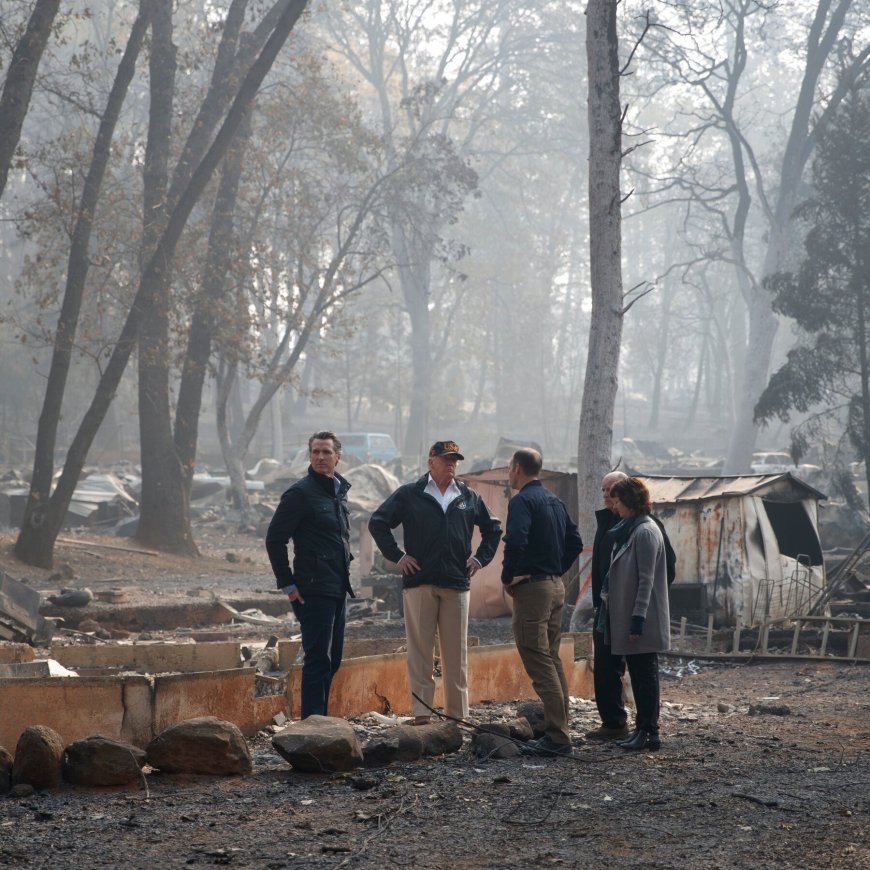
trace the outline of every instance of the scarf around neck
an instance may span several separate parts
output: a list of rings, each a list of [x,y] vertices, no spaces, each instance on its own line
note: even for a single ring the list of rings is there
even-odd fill
[[[642,514],[635,516],[622,519],[606,533],[611,539],[615,550],[619,550],[626,545],[636,525],[645,518]]]

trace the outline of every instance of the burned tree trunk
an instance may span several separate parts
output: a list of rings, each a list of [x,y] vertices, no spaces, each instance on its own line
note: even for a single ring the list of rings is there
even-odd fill
[[[53,353],[38,425],[30,490],[22,523],[22,533],[16,544],[16,555],[25,562],[43,567],[51,567],[53,541],[59,531],[64,514],[60,514],[51,525],[45,525],[51,490],[57,434],[89,268],[89,248],[95,214],[110,155],[110,146],[122,107],[135,71],[135,66],[149,25],[151,5],[144,2],[134,23],[97,131],[91,162],[81,195],[71,238],[64,295],[56,330]],[[51,546],[44,545],[50,540]]]
[[[283,7],[267,41],[248,71],[217,135],[193,173],[173,208],[159,242],[145,269],[126,321],[90,404],[74,437],[58,484],[40,515],[38,523],[24,523],[16,545],[16,555],[30,564],[51,566],[55,541],[91,445],[111,403],[138,337],[150,289],[157,282],[163,280],[190,215],[231,144],[251,102],[293,27],[305,8],[307,0],[289,0]]]
[[[589,166],[590,257],[592,301],[589,343],[580,419],[578,446],[578,488],[580,527],[584,540],[590,543],[594,535],[594,511],[599,502],[599,481],[609,469],[614,407],[618,384],[618,369],[623,322],[623,293],[621,263],[621,207],[620,174],[622,156],[621,135],[620,77],[616,23],[617,0],[590,0],[587,9],[588,117],[590,141]]]
[[[24,33],[14,49],[0,101],[0,197],[4,191],[9,171],[20,137],[22,127],[29,105],[39,63],[49,37],[54,20],[58,12],[60,0],[37,0]]]
[[[170,349],[169,325],[171,272],[168,267],[162,277],[149,286],[139,342],[139,417],[142,476],[139,525],[136,537],[142,545],[193,555],[198,554],[192,537],[178,460],[172,437],[169,389]],[[175,83],[176,53],[172,40],[172,3],[155,3],[150,66],[151,100],[144,177],[144,211],[143,250],[146,260],[156,247],[167,220],[169,163]]]

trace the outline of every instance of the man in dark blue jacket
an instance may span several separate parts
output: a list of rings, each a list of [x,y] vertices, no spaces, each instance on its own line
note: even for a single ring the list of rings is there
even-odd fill
[[[401,486],[372,514],[369,526],[373,539],[386,559],[398,564],[403,574],[403,600],[407,642],[407,661],[409,684],[412,694],[411,706],[415,724],[428,723],[435,690],[433,671],[436,629],[440,641],[445,713],[456,718],[468,717],[467,664],[467,633],[470,578],[493,559],[501,533],[499,520],[491,516],[480,496],[456,478],[457,463],[464,458],[454,441],[438,441],[430,449],[428,462],[429,472],[415,482]],[[479,527],[482,540],[473,556],[470,548],[475,525]],[[399,547],[392,532],[400,524],[403,528],[404,550]]]
[[[335,471],[341,454],[341,443],[334,433],[321,430],[309,439],[310,464],[307,475],[284,492],[270,524],[266,538],[266,547],[278,587],[287,594],[300,625],[304,658],[301,685],[301,719],[315,714],[326,715],[331,682],[341,663],[345,628],[345,603],[347,593],[353,597],[349,577],[351,555],[349,543],[349,514],[346,497],[350,484]],[[292,538],[294,555],[292,572],[289,564],[288,543]]]
[[[545,735],[523,747],[529,753],[572,755],[569,728],[569,691],[559,653],[565,589],[561,576],[568,571],[582,550],[582,540],[576,525],[571,519],[563,502],[538,480],[542,465],[542,455],[536,450],[525,448],[514,452],[509,469],[510,488],[518,492],[509,502],[505,536],[502,578],[506,591],[513,599],[513,629],[517,648],[526,671],[544,706]]]

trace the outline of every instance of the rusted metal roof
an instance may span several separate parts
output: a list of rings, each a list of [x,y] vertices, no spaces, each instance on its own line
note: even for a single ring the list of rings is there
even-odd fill
[[[819,499],[827,499],[826,495],[806,482],[788,472],[781,473],[707,477],[638,475],[650,490],[654,503],[672,503],[751,494],[774,486],[796,489]],[[492,485],[506,486],[508,482],[508,467],[500,467],[459,475],[464,481],[475,480]],[[542,469],[539,477],[545,482],[560,478],[576,479],[576,474]],[[551,487],[558,492],[558,487]]]
[[[785,487],[802,491],[818,499],[826,499],[826,495],[788,472],[784,473],[707,477],[640,476],[649,489],[654,503],[674,503],[753,494],[765,489]]]

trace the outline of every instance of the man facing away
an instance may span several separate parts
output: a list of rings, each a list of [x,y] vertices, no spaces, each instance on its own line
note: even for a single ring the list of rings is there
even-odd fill
[[[584,734],[588,739],[614,740],[628,735],[627,712],[624,705],[622,680],[626,665],[624,656],[613,654],[610,645],[606,643],[604,633],[593,628],[593,672],[595,699],[602,725]],[[628,475],[619,471],[613,471],[602,477],[601,488],[604,508],[595,511],[597,527],[593,545],[591,569],[591,590],[596,616],[592,625],[597,625],[597,614],[601,604],[601,594],[603,581],[610,567],[612,544],[606,533],[621,520],[615,509],[610,489],[619,481],[627,479]],[[661,532],[664,542],[669,583],[673,578],[674,551],[662,524],[656,517],[650,516]]]
[[[464,458],[454,441],[436,441],[429,450],[428,472],[415,482],[401,486],[374,512],[369,522],[369,529],[376,544],[385,558],[398,564],[403,574],[403,601],[407,643],[407,665],[414,724],[424,724],[429,721],[435,690],[433,672],[436,629],[440,642],[445,711],[448,716],[465,719],[468,715],[467,662],[467,632],[471,577],[493,559],[501,533],[500,520],[491,516],[480,496],[456,477],[457,463]],[[472,536],[475,524],[481,531],[481,542],[473,556],[471,550]],[[404,551],[399,547],[392,532],[400,524],[403,529]]]
[[[284,492],[267,531],[266,548],[279,589],[286,593],[301,628],[303,659],[301,687],[301,719],[313,715],[327,715],[329,695],[332,679],[341,665],[345,626],[345,603],[347,594],[353,595],[349,578],[350,563],[353,557],[350,551],[349,516],[346,496],[351,484],[335,471],[341,455],[341,442],[331,430],[313,433],[309,441],[310,464],[306,476]],[[288,544],[292,539],[294,552],[292,572],[289,564]]]
[[[544,706],[545,735],[524,745],[524,751],[534,754],[572,755],[569,728],[569,692],[559,653],[565,590],[561,577],[572,565],[582,550],[581,537],[563,502],[539,481],[543,458],[537,450],[523,448],[514,453],[509,468],[509,486],[518,493],[509,502],[504,541],[504,559],[501,579],[513,601],[513,629],[516,645],[525,669]]]

